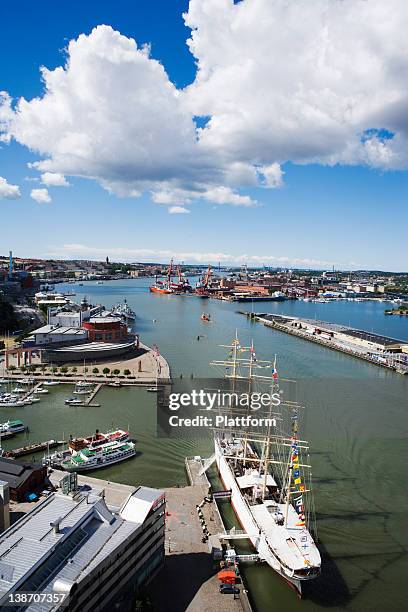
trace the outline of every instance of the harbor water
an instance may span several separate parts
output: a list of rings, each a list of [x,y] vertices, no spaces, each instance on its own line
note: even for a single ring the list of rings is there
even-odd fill
[[[253,339],[258,359],[270,359],[277,355],[278,371],[282,377],[299,380],[299,401],[305,404],[305,436],[310,442],[320,550],[322,554],[323,574],[310,588],[306,598],[300,601],[284,582],[267,567],[254,565],[244,570],[255,611],[262,612],[277,609],[281,612],[297,611],[346,610],[358,612],[392,610],[404,607],[403,577],[407,572],[406,493],[407,489],[406,448],[408,393],[408,378],[357,359],[251,322],[237,310],[271,312],[305,317],[348,325],[408,341],[408,319],[384,316],[385,303],[362,302],[307,303],[298,301],[241,304],[187,297],[151,294],[148,290],[149,278],[113,282],[58,285],[57,291],[76,290],[76,302],[86,296],[90,303],[102,303],[109,307],[125,298],[137,314],[135,329],[147,346],[156,344],[169,363],[173,377],[203,378],[215,375],[208,362],[225,354],[219,344],[229,344],[237,329],[241,344],[247,344]],[[141,483],[157,487],[185,485],[184,456],[199,454],[207,457],[212,453],[211,439],[194,440],[185,437],[166,439],[156,437],[156,395],[139,388],[104,388],[97,394],[98,408],[66,406],[63,401],[72,391],[65,385],[58,385],[41,398],[41,402],[21,408],[1,408],[1,421],[20,417],[30,430],[27,438],[30,442],[92,433],[96,428],[129,427],[138,449],[138,457],[90,475],[134,485]],[[25,437],[21,435],[3,442],[4,449],[22,446]],[[231,525],[236,520],[227,502],[222,502],[222,510],[226,521]],[[202,312],[210,313],[211,322],[201,321]]]

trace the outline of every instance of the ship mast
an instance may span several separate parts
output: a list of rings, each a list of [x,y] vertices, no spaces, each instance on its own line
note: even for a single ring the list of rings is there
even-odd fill
[[[268,462],[270,450],[271,425],[269,422],[263,449],[264,462],[264,477],[262,494],[262,498],[264,501],[267,487],[267,480],[269,461]],[[271,417],[272,409],[272,393],[278,386],[272,377],[273,381],[271,385],[271,399],[269,407],[269,418]],[[276,364],[277,356],[275,355],[273,366],[273,372],[276,372]]]

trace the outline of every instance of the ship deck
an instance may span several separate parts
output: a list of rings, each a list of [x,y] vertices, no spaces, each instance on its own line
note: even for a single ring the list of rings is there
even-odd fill
[[[294,569],[303,570],[306,565],[316,566],[320,566],[320,554],[308,530],[303,526],[296,526],[299,521],[299,517],[292,505],[288,505],[287,525],[280,525],[275,522],[273,515],[275,511],[280,512],[284,517],[286,512],[286,504],[277,504],[271,500],[266,500],[262,503],[249,506],[257,523],[265,534],[268,542],[271,547],[282,561],[288,566]]]

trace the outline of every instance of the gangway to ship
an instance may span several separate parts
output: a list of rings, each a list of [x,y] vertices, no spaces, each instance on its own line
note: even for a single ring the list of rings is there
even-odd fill
[[[254,553],[255,554],[250,554],[236,555],[235,560],[240,563],[242,562],[244,563],[249,562],[247,563],[263,561],[262,560],[259,555]]]
[[[214,462],[216,458],[216,454],[215,453],[208,458],[204,460],[203,465],[198,474],[200,476],[204,474]]]
[[[221,540],[229,540],[246,539],[255,536],[251,536],[244,531],[233,528],[233,529],[218,534],[218,538]]]
[[[230,490],[222,490],[218,491],[213,491],[213,498],[216,499],[231,499],[232,493],[232,491]]]

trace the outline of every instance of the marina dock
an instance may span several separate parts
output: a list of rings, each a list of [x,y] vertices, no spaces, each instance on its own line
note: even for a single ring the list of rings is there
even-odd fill
[[[92,401],[103,386],[103,384],[102,383],[98,383],[88,397],[86,401],[82,404],[83,406],[92,407],[98,407],[101,405],[96,403],[92,404]]]

